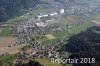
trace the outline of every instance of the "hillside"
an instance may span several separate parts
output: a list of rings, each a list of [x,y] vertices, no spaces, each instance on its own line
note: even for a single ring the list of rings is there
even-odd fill
[[[10,18],[21,15],[26,12],[31,8],[34,8],[36,5],[37,4],[42,2],[39,0],[0,0],[0,21],[5,21],[9,19]]]
[[[71,53],[73,54],[69,57],[72,58],[79,58],[77,59],[84,58],[95,58],[95,63],[98,63],[96,65],[90,64],[84,64],[82,65],[85,66],[98,66],[99,62],[97,61],[100,61],[100,57],[99,59],[100,55],[100,26],[93,26],[95,27],[91,27],[87,29],[87,30],[76,35],[70,37],[70,40],[69,38],[67,45],[66,43],[65,49],[66,51]],[[77,65],[74,66],[79,66],[83,64],[77,64]]]

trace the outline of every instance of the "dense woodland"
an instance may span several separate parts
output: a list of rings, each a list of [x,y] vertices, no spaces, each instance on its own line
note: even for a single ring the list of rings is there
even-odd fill
[[[73,54],[69,57],[72,58],[79,58],[77,59],[84,58],[95,58],[96,60],[95,59],[96,63],[94,64],[78,64],[74,66],[99,66],[100,64],[99,60],[100,62],[100,26],[93,26],[95,27],[91,27],[89,28],[85,31],[73,36],[72,35],[68,41],[68,44],[66,44],[65,49],[67,51]]]
[[[26,12],[31,8],[34,8],[36,5],[37,4],[42,2],[39,0],[0,0],[0,21],[5,21],[9,19],[9,18],[13,18],[13,17],[21,15]]]

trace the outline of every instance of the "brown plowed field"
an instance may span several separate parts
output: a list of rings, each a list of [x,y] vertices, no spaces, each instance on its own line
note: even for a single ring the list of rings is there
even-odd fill
[[[2,37],[0,40],[0,49],[2,47],[6,47],[10,45],[12,43],[13,43],[16,38],[10,37]]]

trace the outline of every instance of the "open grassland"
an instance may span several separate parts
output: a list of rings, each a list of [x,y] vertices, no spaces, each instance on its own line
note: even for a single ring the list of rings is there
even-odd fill
[[[33,38],[35,38],[35,41],[43,43],[47,44],[45,43],[56,42],[57,40],[58,39],[54,36],[52,34],[53,38],[55,37],[55,39],[49,39],[51,37],[45,37],[49,35],[44,36],[46,35],[33,35]]]
[[[56,44],[59,39],[55,38],[57,39],[50,39],[52,40],[46,39],[48,40],[44,40],[40,43],[48,44],[51,43]]]
[[[69,35],[68,34],[68,32],[67,31],[64,31],[60,32],[56,32],[50,33],[57,38],[59,38],[59,39],[64,37],[65,36]]]
[[[76,34],[87,29],[88,27],[92,26],[92,23],[91,22],[87,22],[79,25],[72,25],[72,27],[70,33],[72,34]]]
[[[41,42],[48,39],[45,35],[33,35],[33,38],[36,38],[34,40],[38,42]]]
[[[0,62],[1,60],[4,64],[4,66],[11,66],[11,63],[9,63],[14,61],[12,60],[14,60],[20,55],[18,54],[13,54],[11,55],[1,56],[0,58]]]
[[[12,30],[13,29],[7,28],[2,28],[2,31],[0,32],[0,36],[9,36],[11,34]]]
[[[0,34],[2,32],[2,28],[0,28]]]
[[[76,22],[80,17],[78,16],[68,16],[64,18],[63,18],[57,21],[59,22],[53,25],[55,25],[62,26],[71,24],[75,24]]]
[[[56,12],[56,9],[52,8],[44,9],[46,8],[38,7],[40,8],[36,8],[36,9],[32,11],[32,15],[37,16],[37,14],[42,13],[43,14],[47,14],[49,12]]]

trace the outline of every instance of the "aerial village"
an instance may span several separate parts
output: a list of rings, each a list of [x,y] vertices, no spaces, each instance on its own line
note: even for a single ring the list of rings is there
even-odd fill
[[[37,16],[32,17],[32,18],[27,20],[27,21],[22,22],[18,22],[18,25],[17,26],[13,28],[12,35],[13,37],[17,37],[16,38],[13,43],[12,41],[8,47],[12,47],[20,45],[25,45],[25,46],[21,48],[18,52],[20,54],[20,58],[18,58],[15,60],[13,60],[13,62],[15,65],[21,62],[21,61],[25,62],[23,61],[28,61],[28,62],[34,58],[50,58],[48,59],[53,58],[62,58],[63,56],[58,50],[59,48],[65,44],[67,43],[65,42],[68,38],[67,36],[67,39],[63,38],[60,40],[58,39],[56,43],[48,42],[50,43],[42,43],[39,41],[35,41],[38,39],[44,39],[40,37],[36,37],[33,35],[44,35],[46,37],[45,40],[48,39],[53,40],[51,39],[55,39],[55,37],[50,33],[55,32],[64,32],[62,31],[68,32],[69,36],[72,34],[70,34],[71,32],[71,28],[73,24],[65,24],[65,25],[61,27],[62,26],[55,25],[61,20],[70,14],[72,15],[76,15],[77,16],[81,15],[81,17],[77,20],[73,22],[75,22],[74,25],[76,26],[80,24],[83,24],[87,19],[88,21],[89,15],[87,15],[92,13],[92,8],[95,8],[94,11],[97,10],[95,13],[100,11],[94,7],[91,6],[88,13],[87,10],[88,12],[88,9],[83,7],[83,8],[79,9],[81,7],[74,7],[73,5],[73,8],[67,8],[66,10],[64,9],[60,9],[57,11],[49,13],[51,12],[49,12],[46,14],[39,13]],[[6,55],[9,53],[2,51],[0,51],[0,56]],[[80,10],[79,12],[83,12],[82,13],[77,13],[78,11],[74,11],[76,10]],[[82,14],[85,13],[86,10],[87,13],[86,14]],[[83,11],[82,9],[83,9],[85,10]],[[66,11],[67,15],[65,13]],[[71,10],[73,11],[70,11]]]
[[[54,45],[53,43],[52,45],[52,42],[48,44],[44,44],[37,41],[37,42],[33,40],[38,39],[34,37],[35,38],[31,37],[35,34],[38,35],[44,35],[49,39],[55,39],[55,37],[49,33],[53,32],[57,32],[66,31],[70,31],[71,26],[70,25],[66,25],[63,27],[62,28],[58,26],[52,25],[58,22],[58,20],[62,19],[64,15],[65,11],[66,10],[62,9],[58,11],[53,13],[44,14],[40,14],[32,18],[25,22],[18,23],[18,26],[15,28],[14,29],[12,33],[13,37],[17,37],[15,41],[14,39],[14,43],[13,41],[8,47],[11,47],[24,44],[24,45],[28,45],[28,44],[32,46],[30,47],[26,47],[28,46],[23,47],[21,51],[20,49],[20,52],[19,52],[21,56],[23,59],[18,59],[14,60],[14,64],[19,64],[17,63],[24,59],[30,60],[31,60],[31,57],[38,58],[42,58],[40,57],[46,58],[50,58],[52,57],[57,58],[61,57],[59,53],[58,51],[57,53],[57,48],[60,48],[57,46],[62,46],[63,42],[63,38],[60,42],[59,40],[58,43]],[[1,51],[0,54],[0,56],[8,54],[7,52]]]
[[[56,52],[55,46],[56,47],[57,47],[56,44],[54,46],[52,43],[48,44],[41,44],[40,42],[36,42],[33,40],[38,39],[34,37],[33,39],[32,35],[36,34],[37,35],[44,35],[48,37],[49,39],[53,39],[56,38],[49,33],[51,32],[64,31],[68,31],[68,27],[70,30],[70,26],[68,25],[66,25],[66,27],[61,28],[54,26],[53,27],[54,22],[58,22],[56,21],[62,18],[63,18],[64,10],[65,9],[61,9],[59,12],[51,13],[45,15],[41,15],[41,14],[37,16],[32,18],[33,19],[30,19],[27,21],[20,24],[20,22],[17,28],[14,32],[14,36],[18,36],[15,42],[10,45],[9,47],[15,46],[21,44],[31,44],[32,46],[32,48],[30,49],[26,49],[22,51],[21,50],[21,54],[26,56],[27,57],[31,56],[40,57],[49,57],[47,58],[52,57],[59,57],[59,52]],[[59,45],[58,43],[57,45]]]
[[[46,44],[44,43],[38,42],[40,41],[34,41],[37,39],[42,37],[33,37],[33,35],[44,35],[48,38],[47,39],[53,40],[51,39],[55,39],[55,37],[50,33],[53,32],[59,32],[66,31],[70,32],[71,26],[72,25],[66,25],[68,24],[64,25],[66,26],[60,27],[56,25],[53,25],[59,22],[58,21],[64,18],[64,16],[65,10],[63,9],[58,10],[60,11],[55,11],[54,13],[42,14],[40,14],[24,22],[19,22],[17,27],[14,28],[12,32],[12,36],[17,38],[13,41],[15,42],[10,42],[12,43],[8,46],[9,48],[12,47],[20,45],[27,45],[23,47],[22,48],[18,53],[20,54],[21,58],[22,59],[18,58],[12,62],[16,65],[20,63],[20,61],[24,61],[22,62],[26,61],[28,62],[33,58],[50,58],[48,59],[53,58],[62,58],[61,54],[57,51],[62,45],[63,47],[63,44],[65,44],[63,40],[64,40],[66,39],[58,40],[57,41],[55,44],[51,42]],[[9,53],[2,51],[0,52],[0,56],[5,55],[6,55]],[[26,46],[29,45],[30,45],[30,47]]]

